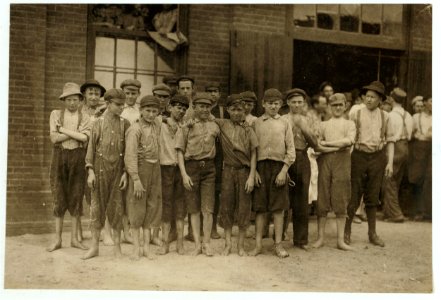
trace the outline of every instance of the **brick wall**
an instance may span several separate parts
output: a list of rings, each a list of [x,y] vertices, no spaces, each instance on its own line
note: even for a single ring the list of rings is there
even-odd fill
[[[412,27],[412,50],[417,51],[425,51],[432,52],[432,10],[431,5],[419,4],[417,5],[412,5],[413,22]]]
[[[51,145],[48,136],[48,120],[51,109],[60,107],[57,98],[61,91],[65,81],[81,82],[85,78],[87,5],[46,5],[12,4],[10,12],[10,56],[8,158],[7,197],[7,234],[22,228],[30,229],[26,224],[34,223],[34,227],[44,226],[51,220],[52,200],[49,187],[49,168]]]

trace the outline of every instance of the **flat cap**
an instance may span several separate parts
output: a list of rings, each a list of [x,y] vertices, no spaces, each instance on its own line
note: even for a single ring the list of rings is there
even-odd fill
[[[122,89],[117,89],[113,88],[106,91],[106,93],[104,95],[104,99],[109,102],[114,102],[120,104],[124,104],[125,102],[126,96]]]
[[[141,98],[140,104],[140,108],[147,106],[151,106],[159,108],[160,106],[160,100],[156,97],[152,95],[148,95]]]
[[[283,101],[283,97],[282,93],[278,90],[274,88],[269,88],[271,89],[268,89],[264,92],[263,101],[275,101],[279,100]]]
[[[152,91],[154,94],[165,95],[169,95],[171,94],[171,90],[170,87],[163,83],[159,84],[158,84],[154,86],[153,85]]]
[[[226,106],[228,107],[237,104],[242,104],[243,100],[242,96],[239,94],[233,94],[227,97]]]
[[[251,91],[247,91],[240,93],[241,97],[242,97],[243,101],[248,102],[257,102],[257,97],[255,93]]]
[[[220,86],[217,84],[213,84],[206,86],[205,89],[206,92],[219,91],[220,91]]]
[[[174,75],[171,75],[163,77],[162,81],[164,84],[171,85],[176,85],[178,80],[178,77]]]
[[[201,93],[196,93],[196,94],[193,99],[193,104],[199,103],[203,103],[211,105],[213,104],[211,95],[209,93],[203,92],[199,92]]]
[[[335,103],[341,103],[345,104],[347,100],[345,95],[341,93],[336,93],[332,95],[331,95],[328,101],[329,104],[331,105]]]
[[[85,90],[89,87],[98,87],[100,90],[100,97],[101,97],[105,94],[106,90],[97,80],[93,79],[89,79],[84,83],[82,84],[80,89],[82,94],[84,94]]]
[[[191,81],[194,85],[195,80],[194,82],[194,78],[187,75],[181,75],[178,79],[177,81],[178,85],[180,81],[186,81],[184,80]]]
[[[293,96],[298,95],[303,96],[304,99],[308,98],[306,92],[302,89],[298,88],[294,88],[285,92],[285,98],[286,100]]]
[[[390,95],[396,102],[401,104],[402,103],[406,100],[407,94],[405,91],[398,87],[396,87],[391,91]]]
[[[423,96],[419,95],[417,96],[415,96],[412,100],[411,105],[412,103],[412,106],[416,104],[416,102],[421,101],[423,101]]]
[[[120,86],[122,90],[125,86],[126,87],[130,89],[135,89],[139,90],[141,87],[141,82],[139,80],[135,79],[125,79],[120,85]]]
[[[173,96],[170,100],[170,105],[173,105],[179,103],[187,107],[188,109],[189,105],[189,101],[187,97],[186,96],[177,94],[178,95]]]

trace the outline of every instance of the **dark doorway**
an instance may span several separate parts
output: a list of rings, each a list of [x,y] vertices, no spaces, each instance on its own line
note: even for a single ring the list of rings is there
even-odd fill
[[[385,85],[388,92],[398,84],[399,64],[403,52],[373,48],[360,47],[294,40],[293,78],[293,86],[303,88],[311,96],[318,93],[319,86],[324,80],[329,81],[333,84],[335,92],[348,92],[356,88],[360,88],[379,78]]]

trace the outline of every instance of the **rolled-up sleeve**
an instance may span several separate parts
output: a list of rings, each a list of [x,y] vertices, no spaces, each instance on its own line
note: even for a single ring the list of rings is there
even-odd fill
[[[295,148],[292,130],[291,126],[288,121],[286,121],[285,138],[285,156],[283,160],[283,161],[286,165],[290,166],[294,163],[296,156]]]
[[[55,110],[51,112],[50,117],[49,123],[50,127],[50,136],[51,142],[55,144],[56,143],[58,142],[58,139],[61,134],[57,131],[57,127],[56,125],[58,120],[59,123],[60,116],[60,112],[59,110]]]
[[[188,136],[188,127],[185,126],[183,127],[178,128],[175,139],[175,149],[178,150],[182,151],[185,155],[187,140],[186,142],[185,136]]]
[[[389,114],[385,112],[381,112],[384,114],[384,118],[386,126],[386,130],[385,137],[387,143],[393,142],[394,143],[395,143],[397,139],[396,136],[396,130],[394,127],[394,123]]]
[[[347,123],[346,121],[347,127],[347,137],[350,141],[352,145],[355,143],[356,131],[356,127],[354,122],[352,121],[348,121]]]
[[[140,138],[141,129],[137,126],[130,126],[125,135],[126,143],[124,161],[126,170],[134,182],[135,181],[139,180],[138,169],[138,146]]]

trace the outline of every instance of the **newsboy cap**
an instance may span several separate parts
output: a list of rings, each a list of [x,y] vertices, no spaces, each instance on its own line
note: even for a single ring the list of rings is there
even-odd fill
[[[114,102],[118,104],[124,104],[125,102],[126,96],[122,89],[118,89],[113,88],[106,91],[106,93],[104,95],[104,99],[109,102]]]
[[[308,98],[306,92],[302,89],[298,88],[294,88],[285,92],[285,99],[287,100],[293,96],[298,95],[303,96],[304,99]]]
[[[347,100],[345,95],[342,93],[336,93],[332,95],[331,95],[328,101],[328,104],[331,105],[335,103],[340,103],[338,102],[345,104]]]
[[[163,83],[159,84],[158,84],[154,86],[153,85],[152,91],[154,94],[165,95],[169,95],[171,94],[171,90],[170,87]]]
[[[139,80],[135,79],[125,79],[120,85],[121,89],[123,89],[125,87],[132,90],[139,90],[141,87],[141,82]]]
[[[211,95],[209,93],[205,92],[198,92],[200,93],[196,93],[195,97],[193,99],[193,104],[199,103],[203,103],[211,105],[213,104]]]
[[[97,80],[93,79],[89,79],[84,83],[82,84],[80,89],[82,94],[84,94],[85,90],[89,87],[96,87],[100,89],[100,97],[101,97],[105,94],[106,90]]]
[[[206,86],[205,89],[206,92],[219,91],[220,91],[220,86],[217,84],[213,84]]]
[[[257,102],[257,97],[255,93],[251,91],[247,91],[240,93],[241,97],[242,97],[243,101],[248,102]]]
[[[390,94],[390,95],[395,101],[396,102],[402,104],[406,100],[407,94],[405,91],[398,87],[397,87],[395,88],[394,88]]]
[[[226,106],[228,107],[237,104],[241,104],[243,100],[242,96],[239,94],[233,94],[227,97]]]
[[[190,81],[194,84],[195,81],[194,78],[187,75],[182,75],[178,78],[177,83],[178,85],[180,81],[186,81],[184,80]]]
[[[80,97],[81,101],[83,98],[83,96],[80,90],[80,88],[78,84],[72,82],[68,82],[64,85],[63,89],[63,93],[59,96],[59,99],[64,101],[65,98],[72,95],[80,95],[81,99]]]
[[[187,97],[186,96],[177,94],[178,95],[173,96],[170,100],[169,104],[172,105],[176,104],[178,103],[183,105],[188,108],[189,106],[189,101]]]
[[[171,75],[163,77],[162,81],[164,84],[171,85],[176,85],[178,80],[178,77],[173,75]]]
[[[268,89],[264,92],[263,101],[275,101],[279,100],[283,101],[283,97],[282,93],[278,90],[274,88],[269,88],[271,89]]]
[[[150,106],[159,108],[160,106],[160,100],[156,97],[152,95],[148,95],[141,98],[140,104],[140,108],[147,106]]]

